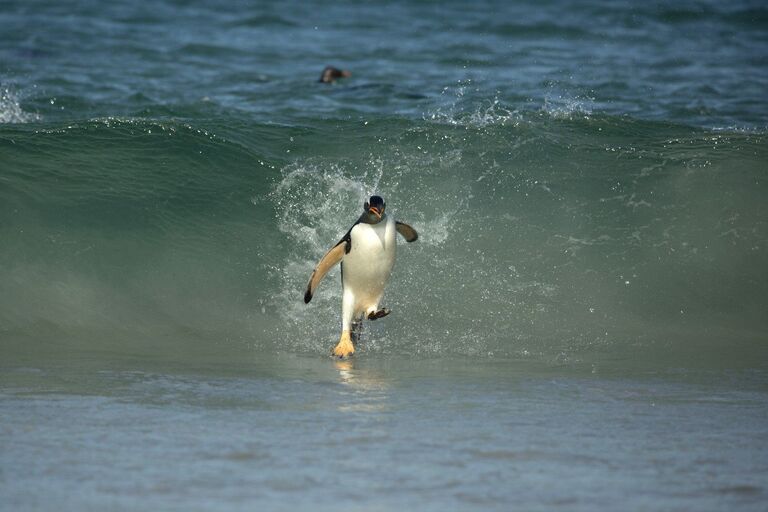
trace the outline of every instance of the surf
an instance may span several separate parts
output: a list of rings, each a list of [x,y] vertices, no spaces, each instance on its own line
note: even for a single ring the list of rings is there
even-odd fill
[[[423,237],[400,259],[386,296],[397,316],[371,326],[369,353],[395,354],[407,349],[425,356],[452,355],[576,362],[605,357],[632,359],[639,353],[653,360],[674,355],[745,359],[760,352],[764,321],[766,227],[761,168],[767,156],[764,133],[712,130],[579,111],[570,116],[533,111],[510,115],[507,108],[475,116],[472,111],[419,119],[371,118],[369,135],[358,135],[358,121],[306,121],[298,138],[293,127],[249,122],[234,137],[226,117],[205,125],[172,119],[109,118],[75,122],[0,125],[0,151],[6,165],[0,189],[3,283],[2,325],[5,333],[99,340],[100,334],[114,329],[127,337],[186,336],[201,340],[228,339],[276,351],[323,353],[337,334],[340,288],[329,286],[320,289],[310,318],[300,298],[314,263],[346,230],[363,199],[380,190],[393,206],[393,215],[406,214]],[[148,151],[158,156],[149,161],[133,158]],[[311,216],[303,205],[317,206]]]

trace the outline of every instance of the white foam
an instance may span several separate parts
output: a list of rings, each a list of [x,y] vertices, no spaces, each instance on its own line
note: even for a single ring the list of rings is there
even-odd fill
[[[389,351],[403,339],[411,339],[415,334],[411,332],[420,317],[409,313],[423,297],[413,290],[423,290],[430,278],[423,271],[441,251],[440,247],[450,238],[457,213],[464,203],[462,198],[455,197],[445,203],[454,206],[429,213],[424,211],[423,189],[432,187],[432,180],[445,174],[444,165],[453,168],[461,165],[460,154],[452,150],[440,158],[419,153],[391,153],[386,156],[372,156],[360,164],[344,161],[330,162],[314,159],[293,163],[283,169],[281,178],[275,185],[269,198],[275,208],[278,228],[287,239],[290,249],[276,271],[280,282],[272,298],[281,317],[283,345],[290,350],[324,352],[335,342],[339,332],[341,292],[338,268],[333,269],[322,283],[309,306],[303,303],[303,294],[312,269],[326,251],[341,238],[360,213],[363,202],[374,193],[382,195],[389,204],[392,216],[414,225],[419,233],[419,241],[398,251],[399,265],[388,288],[387,301],[400,312],[402,323],[411,325],[410,330],[392,322],[366,324],[365,343],[368,351]],[[406,188],[401,180],[411,185]]]
[[[578,96],[574,97],[568,95],[556,94],[548,94],[544,99],[544,104],[540,110],[554,119],[571,120],[578,118],[588,118],[592,114],[592,110],[591,106],[592,100],[588,98]]]
[[[0,124],[6,124],[25,123],[34,121],[38,121],[42,118],[37,114],[24,112],[20,105],[21,101],[20,94],[14,89],[7,87],[0,87]]]
[[[443,106],[428,112],[423,116],[424,120],[455,126],[463,126],[469,128],[481,128],[498,125],[507,125],[518,126],[522,120],[521,114],[515,109],[510,109],[503,105],[497,94],[492,100],[484,100],[475,102],[468,105],[465,97],[467,89],[471,87],[471,80],[457,82],[456,87],[445,87],[442,92],[442,96],[446,99]],[[480,90],[476,86],[475,93]]]
[[[476,87],[472,90],[486,99],[470,100],[466,91],[472,86],[470,81],[460,82],[454,87],[445,87],[442,92],[442,96],[446,99],[443,105],[434,110],[428,112],[423,116],[424,120],[455,126],[478,129],[494,126],[519,126],[525,124],[528,118],[524,111],[506,106],[496,92],[490,100],[490,95],[485,95],[480,87]],[[581,95],[576,96],[550,91],[543,99],[543,103],[539,112],[554,119],[569,120],[580,118],[589,118],[592,114],[593,98]]]
[[[349,225],[358,215],[364,200],[377,191],[383,170],[383,164],[368,166],[362,176],[353,175],[340,165],[311,161],[291,164],[282,170],[282,178],[270,194],[271,202],[275,205],[278,229],[288,238],[292,248],[279,271],[281,283],[277,294],[273,297],[288,333],[282,331],[285,345],[294,350],[324,351],[338,334],[340,290],[337,282],[339,269],[333,269],[318,290],[310,306],[304,304],[302,298],[307,281],[316,263],[329,248],[342,237]]]

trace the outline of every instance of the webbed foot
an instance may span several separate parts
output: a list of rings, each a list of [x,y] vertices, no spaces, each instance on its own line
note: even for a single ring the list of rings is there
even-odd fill
[[[332,350],[332,355],[337,358],[344,359],[354,355],[355,349],[350,336],[350,331],[344,330],[342,332],[340,340],[336,346]]]
[[[369,313],[367,317],[370,320],[374,320],[385,317],[385,316],[389,315],[391,311],[386,308],[381,309],[381,310]]]

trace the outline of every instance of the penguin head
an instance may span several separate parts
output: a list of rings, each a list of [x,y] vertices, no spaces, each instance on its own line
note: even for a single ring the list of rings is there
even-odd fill
[[[324,83],[331,83],[335,82],[338,78],[346,78],[351,76],[351,72],[347,70],[343,70],[336,68],[332,66],[326,66],[322,72],[320,77],[318,81]]]
[[[375,195],[370,197],[370,199],[364,203],[364,214],[365,222],[371,224],[375,224],[381,221],[384,215],[386,206],[382,198]]]

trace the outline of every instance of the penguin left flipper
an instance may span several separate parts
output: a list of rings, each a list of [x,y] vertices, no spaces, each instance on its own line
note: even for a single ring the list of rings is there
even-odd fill
[[[397,232],[403,236],[408,243],[418,240],[418,235],[415,229],[409,225],[400,221],[396,221],[396,228]]]
[[[347,241],[342,239],[339,243],[326,253],[324,257],[318,263],[311,276],[306,289],[304,299],[304,303],[310,303],[316,289],[320,282],[331,268],[340,262],[347,251]]]

